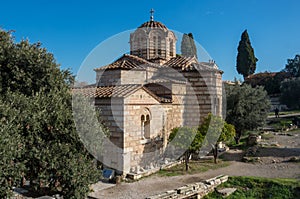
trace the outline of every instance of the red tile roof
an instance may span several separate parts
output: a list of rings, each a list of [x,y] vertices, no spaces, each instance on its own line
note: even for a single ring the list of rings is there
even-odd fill
[[[99,87],[79,88],[73,89],[73,94],[81,94],[87,97],[102,98],[107,98],[118,97],[123,98],[121,97],[126,97],[133,93],[139,89],[142,89],[158,101],[164,103],[169,103],[173,101],[170,99],[160,97],[156,95],[151,91],[143,86],[135,84],[131,84],[132,85],[107,86]]]
[[[124,97],[128,95],[139,88],[141,86],[137,85],[122,85],[118,86],[111,86],[95,87],[83,88],[73,89],[73,94],[83,94],[84,96],[91,97],[101,98],[120,97]]]
[[[177,56],[177,57],[172,58],[162,66],[167,67],[178,68],[184,71],[196,70],[207,71],[218,71],[223,72],[219,70],[217,66],[214,62],[198,62],[198,60],[194,57]]]
[[[167,27],[163,24],[161,22],[155,21],[148,21],[144,23],[138,28],[158,28],[167,30]]]
[[[148,61],[144,59],[134,55],[125,54],[117,60],[110,64],[105,66],[94,69],[95,71],[111,69],[123,69],[127,70],[136,69],[141,69],[145,68],[143,66],[144,64],[148,64],[153,65],[153,63],[149,62]]]
[[[105,66],[94,69],[95,71],[106,70],[112,70],[117,69],[128,70],[135,69],[140,70],[144,70],[145,66],[149,66],[157,68],[172,67],[170,68],[180,69],[183,71],[196,70],[219,71],[218,67],[217,66],[214,62],[198,62],[198,60],[194,57],[177,56],[173,58],[172,58],[164,64],[162,65],[157,64],[146,60],[140,57],[134,55],[124,54],[122,57],[110,64]]]
[[[172,58],[163,65],[166,66],[174,68],[182,68],[182,70],[187,69],[192,66],[193,63],[197,63],[197,59],[194,57],[187,57],[181,56],[177,56],[173,58]]]

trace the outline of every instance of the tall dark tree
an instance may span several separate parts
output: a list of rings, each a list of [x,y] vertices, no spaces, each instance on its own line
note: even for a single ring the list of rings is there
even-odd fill
[[[255,57],[254,53],[254,49],[252,48],[248,33],[247,34],[247,30],[246,30],[242,33],[238,48],[237,63],[236,67],[238,73],[243,75],[244,79],[248,76],[255,73],[256,68],[256,62],[259,60]]]
[[[267,92],[260,86],[253,88],[249,84],[244,84],[241,86],[237,83],[234,85],[226,85],[227,112],[226,113],[226,122],[235,126],[236,132],[236,142],[238,143],[241,136],[247,130],[252,130],[262,126],[265,122],[267,118],[270,107],[270,101],[268,97]]]
[[[300,77],[300,55],[298,54],[297,54],[294,59],[289,59],[288,58],[287,63],[284,70],[289,73],[292,77]]]
[[[197,59],[197,51],[193,36],[193,34],[191,33],[187,33],[189,34],[184,33],[182,38],[181,47],[181,53],[182,55],[187,57],[191,57],[195,56]]]

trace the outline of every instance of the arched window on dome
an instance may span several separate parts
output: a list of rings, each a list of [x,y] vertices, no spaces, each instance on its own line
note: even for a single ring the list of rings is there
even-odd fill
[[[172,58],[174,55],[174,50],[173,46],[174,44],[173,40],[170,40],[169,53],[169,54]]]
[[[161,55],[161,38],[162,37],[158,36],[157,47],[157,52],[160,57]]]
[[[153,46],[152,44],[153,48],[153,56],[155,57],[157,54],[157,39],[155,35],[153,38]]]
[[[136,47],[136,51],[138,56],[141,56],[141,39],[139,36],[137,39]]]
[[[141,37],[141,42],[140,47],[141,55],[145,53],[144,51],[145,47],[145,38],[143,37]]]

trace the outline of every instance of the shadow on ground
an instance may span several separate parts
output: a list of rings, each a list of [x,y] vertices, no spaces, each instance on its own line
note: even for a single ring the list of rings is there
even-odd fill
[[[220,156],[221,159],[227,161],[241,161],[245,153],[243,150],[234,149],[230,149],[232,150],[229,150],[224,153]]]
[[[259,148],[257,154],[254,156],[259,157],[285,157],[296,156],[300,156],[300,148],[275,148],[272,147],[268,148]]]

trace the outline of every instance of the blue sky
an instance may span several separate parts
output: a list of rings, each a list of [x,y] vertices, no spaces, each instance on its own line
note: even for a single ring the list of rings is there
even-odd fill
[[[265,71],[278,71],[284,68],[287,59],[291,58],[300,53],[300,27],[299,23],[300,15],[299,9],[300,1],[296,0],[197,0],[173,1],[165,0],[113,1],[69,1],[43,0],[37,1],[30,0],[26,1],[1,1],[0,28],[7,30],[15,30],[14,36],[17,42],[21,39],[28,39],[32,42],[40,41],[49,51],[53,53],[58,63],[60,63],[62,68],[70,68],[76,74],[86,58],[95,48],[113,36],[122,32],[134,29],[149,19],[149,10],[153,7],[155,11],[154,19],[163,23],[170,29],[185,33],[192,32],[196,41],[206,50],[224,72],[223,79],[230,80],[243,77],[238,75],[235,68],[238,43],[242,32],[247,29],[256,55],[258,59],[256,72]],[[109,45],[104,51],[111,51],[118,53],[125,49],[116,50],[117,45]],[[92,63],[91,68],[100,67],[102,63]],[[112,59],[103,59],[108,63]]]

